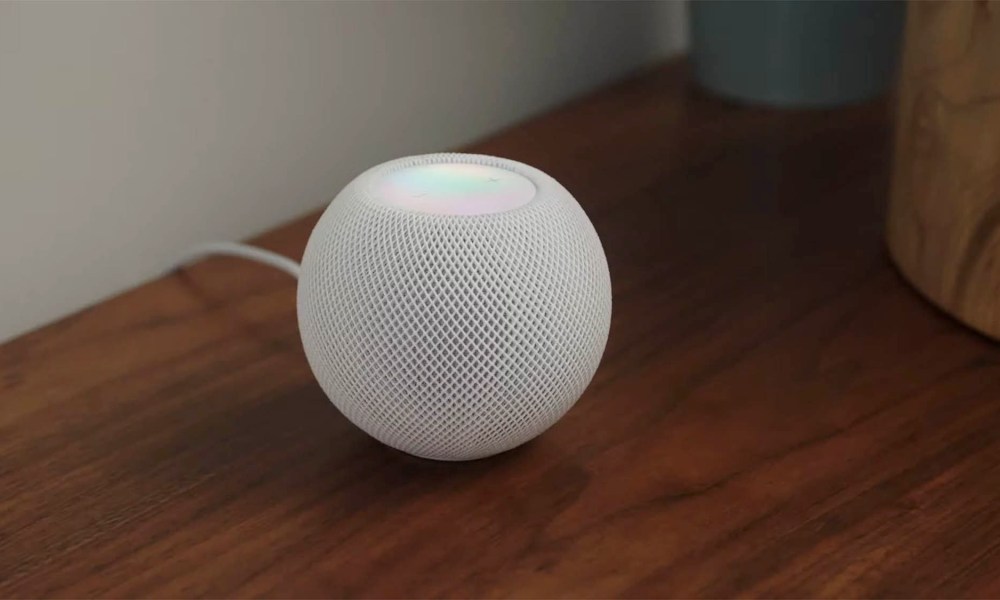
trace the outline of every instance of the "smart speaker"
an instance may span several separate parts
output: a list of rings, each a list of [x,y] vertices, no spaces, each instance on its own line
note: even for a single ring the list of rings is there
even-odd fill
[[[612,312],[609,270],[599,238],[583,210],[566,189],[542,171],[511,160],[472,154],[434,154],[399,159],[373,167],[354,179],[328,206],[309,238],[301,266],[297,296],[298,320],[306,357],[323,391],[351,422],[386,445],[420,457],[442,460],[474,460],[513,448],[544,432],[571,408],[592,379],[605,347]]]

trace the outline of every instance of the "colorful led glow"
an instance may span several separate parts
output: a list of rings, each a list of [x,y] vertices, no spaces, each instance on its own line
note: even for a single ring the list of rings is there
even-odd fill
[[[505,169],[482,165],[463,163],[438,163],[407,167],[387,173],[374,183],[372,191],[375,200],[394,207],[426,213],[442,215],[479,215],[503,212],[528,204],[536,194],[535,185],[526,177]]]

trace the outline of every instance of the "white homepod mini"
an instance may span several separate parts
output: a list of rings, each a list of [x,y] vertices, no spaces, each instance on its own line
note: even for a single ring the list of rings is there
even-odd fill
[[[309,238],[300,269],[282,256],[265,260],[298,275],[297,308],[303,347],[313,373],[330,400],[355,425],[389,446],[417,456],[441,460],[469,460],[496,454],[523,444],[551,426],[572,407],[592,379],[605,348],[611,316],[611,288],[607,263],[599,238],[583,210],[566,189],[542,171],[514,161],[482,155],[434,154],[399,159],[373,167],[356,178],[329,204]],[[222,252],[249,256],[250,252],[214,247],[196,253]]]

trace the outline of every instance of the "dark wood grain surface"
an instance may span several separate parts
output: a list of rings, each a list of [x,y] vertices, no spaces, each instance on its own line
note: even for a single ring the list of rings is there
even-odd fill
[[[995,345],[963,328],[922,301],[891,268],[882,244],[892,118],[884,102],[832,111],[786,112],[742,108],[703,96],[692,88],[684,68],[673,64],[608,89],[474,145],[471,150],[515,158],[548,171],[579,198],[603,239],[612,272],[615,306],[608,349],[591,387],[563,420],[536,441],[499,457],[463,464],[432,463],[389,451],[350,425],[330,404],[310,375],[297,335],[293,280],[268,268],[221,257],[165,277],[0,347],[0,596],[127,597],[252,596],[650,597],[667,596],[1000,596],[1000,353]],[[260,238],[261,244],[299,258],[315,214]]]

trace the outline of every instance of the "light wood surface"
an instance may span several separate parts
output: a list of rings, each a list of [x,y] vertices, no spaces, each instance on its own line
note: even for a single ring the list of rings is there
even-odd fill
[[[329,403],[311,376],[297,337],[293,280],[271,269],[229,258],[213,259],[151,283],[0,347],[0,597],[729,597],[998,597],[1000,587],[1000,350],[931,307],[912,292],[886,258],[883,232],[891,153],[888,109],[879,103],[833,111],[783,112],[732,106],[694,91],[683,67],[665,66],[506,131],[470,149],[526,161],[552,174],[578,197],[604,241],[612,274],[615,308],[607,353],[592,385],[566,417],[540,439],[499,457],[463,464],[423,462],[384,448],[350,425]],[[298,259],[316,215],[263,235],[259,243]]]
[[[906,277],[925,295],[947,311],[984,333],[1000,338],[1000,1],[978,2],[913,2],[909,5],[898,114],[892,200],[888,218],[888,236],[892,255]]]

